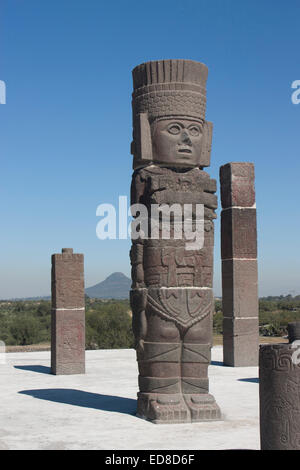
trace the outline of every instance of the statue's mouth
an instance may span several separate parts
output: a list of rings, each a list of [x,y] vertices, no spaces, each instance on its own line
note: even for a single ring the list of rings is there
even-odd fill
[[[189,147],[180,147],[178,150],[179,153],[184,153],[191,154],[192,152],[191,148]]]

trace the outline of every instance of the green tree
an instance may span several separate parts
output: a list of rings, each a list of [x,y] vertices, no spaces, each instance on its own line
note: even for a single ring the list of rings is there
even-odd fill
[[[21,345],[26,345],[38,343],[40,340],[40,326],[38,320],[32,316],[21,314],[13,319],[10,325],[10,333],[16,344]]]

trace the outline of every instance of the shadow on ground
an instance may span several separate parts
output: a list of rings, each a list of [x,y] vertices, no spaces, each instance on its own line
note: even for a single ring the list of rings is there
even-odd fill
[[[242,378],[237,380],[240,380],[238,381],[246,382],[259,383],[259,378]]]
[[[40,365],[25,365],[23,366],[14,366],[14,368],[22,370],[26,370],[35,372],[39,373],[50,374],[51,372],[51,368],[49,367],[44,366]]]
[[[224,363],[220,361],[216,361],[212,360],[210,364],[213,365],[219,366],[223,366],[225,367]]]
[[[97,394],[74,389],[37,389],[35,390],[25,390],[18,392],[21,394],[28,395],[40,399],[55,402],[95,409],[100,410],[135,415],[137,403],[135,399],[131,399],[117,396],[105,395]]]

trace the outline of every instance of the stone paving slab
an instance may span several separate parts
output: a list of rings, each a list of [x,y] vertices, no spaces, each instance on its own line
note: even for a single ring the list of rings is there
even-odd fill
[[[222,346],[215,346],[212,351],[212,364],[209,368],[210,389],[223,413],[223,421],[187,424],[156,425],[136,417],[137,367],[134,350],[108,350],[86,351],[86,375],[55,376],[50,374],[50,351],[7,353],[5,364],[0,364],[0,449],[37,449],[42,450],[79,449],[133,450],[145,449],[154,450],[172,449],[177,450],[192,449],[259,449],[259,420],[258,367],[227,367],[222,364]]]

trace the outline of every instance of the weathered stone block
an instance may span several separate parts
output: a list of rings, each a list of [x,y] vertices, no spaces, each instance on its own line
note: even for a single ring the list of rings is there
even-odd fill
[[[223,320],[223,333],[228,337],[236,337],[256,335],[257,337],[258,325],[258,318],[236,318],[234,319],[225,317]]]
[[[231,259],[231,260],[222,260],[222,303],[223,315],[226,317],[258,317],[258,297],[257,274],[257,260],[247,260]]]
[[[75,254],[68,252],[64,252],[61,254],[56,254],[52,255],[52,308],[81,308],[85,306],[84,287],[84,259],[83,254]]]
[[[77,374],[85,372],[85,330],[84,311],[80,310],[53,310],[52,315],[52,328],[53,346],[51,351],[52,373],[57,374]]]
[[[251,258],[249,259],[257,258],[257,240],[256,217],[256,209],[243,209],[233,208],[231,209],[223,210],[221,214],[221,253],[222,259],[241,258]]]
[[[225,365],[236,367],[258,366],[258,348],[259,344],[258,339],[258,319],[235,319],[235,320],[224,318],[223,323],[223,360]]]
[[[85,322],[84,291],[83,254],[73,254],[71,249],[65,249],[61,255],[57,254],[52,256],[52,308],[51,331],[51,372],[54,374],[80,374],[85,372]]]
[[[209,383],[208,378],[183,377],[181,383],[182,394],[197,394],[206,393],[207,395],[209,388]]]
[[[220,167],[221,197],[222,209],[233,207],[253,207],[255,203],[254,173],[254,167],[253,163],[243,162],[232,162]]]
[[[180,245],[174,247],[168,240],[164,240],[160,245],[154,244],[149,240],[144,247],[144,278],[146,286],[157,287],[163,286],[168,287],[212,287],[212,278],[213,256],[211,241],[213,237],[213,233],[205,234],[206,238],[202,250],[186,250],[184,239]]]

